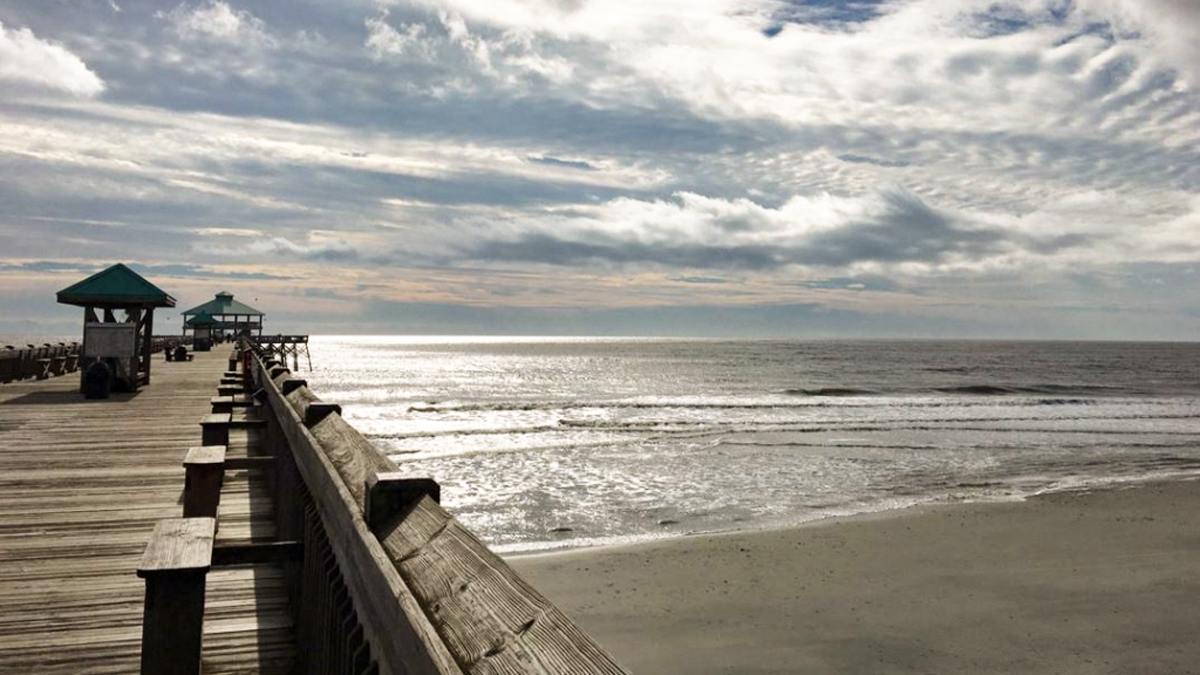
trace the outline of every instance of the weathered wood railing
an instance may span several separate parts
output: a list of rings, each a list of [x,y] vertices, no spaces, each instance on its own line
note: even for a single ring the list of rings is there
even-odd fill
[[[253,336],[249,338],[258,354],[264,359],[273,358],[286,366],[290,354],[293,365],[293,369],[298,370],[301,356],[303,356],[311,371],[311,359],[308,347],[309,335],[282,334]]]
[[[0,346],[0,383],[6,383],[33,378],[40,380],[77,371],[83,347],[79,342],[64,343],[60,342],[55,344],[27,345],[23,347],[11,346]],[[177,336],[154,336],[152,343],[152,353],[158,353],[183,343],[185,338]]]
[[[50,344],[46,343],[40,346],[30,345],[23,347],[8,346],[0,347],[0,383],[5,383],[32,378],[43,379],[72,372],[77,369],[80,350],[79,342]]]
[[[304,673],[405,673],[415,675],[552,674],[618,674],[624,672],[595,642],[440,506],[438,485],[430,478],[406,476],[342,418],[340,406],[323,402],[283,365],[252,351],[230,355],[230,365],[250,365],[241,375],[259,413],[265,417],[265,449],[272,469],[269,482],[275,507],[278,538],[303,553],[284,558]],[[178,532],[208,532],[205,522],[212,509],[204,497],[193,497],[191,513],[197,517],[163,526],[164,536],[179,536]],[[220,452],[195,452],[189,488],[213,484],[212,466],[225,462]],[[229,419],[224,398],[214,400],[212,426]],[[191,558],[179,578],[191,583],[204,568]],[[221,437],[205,428],[206,445],[218,446]],[[173,549],[193,555],[205,541]],[[145,563],[156,569],[171,566],[157,559]],[[146,631],[155,631],[148,605]],[[158,572],[149,571],[146,602],[151,602],[149,581]],[[146,553],[165,548],[152,542]],[[161,643],[147,636],[144,646]]]

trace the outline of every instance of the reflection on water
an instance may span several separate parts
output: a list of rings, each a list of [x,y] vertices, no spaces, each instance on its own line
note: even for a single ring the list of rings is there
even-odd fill
[[[443,484],[443,504],[500,551],[598,543],[739,527],[758,527],[938,500],[1016,498],[1047,490],[1200,471],[1194,436],[1200,429],[1200,345],[1093,343],[907,342],[740,342],[703,340],[360,338],[312,338],[314,372],[305,376],[321,397],[342,403],[347,418],[409,472],[431,474]]]

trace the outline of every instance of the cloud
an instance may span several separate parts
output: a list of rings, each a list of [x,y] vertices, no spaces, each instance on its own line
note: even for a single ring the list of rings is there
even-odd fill
[[[580,207],[579,213],[509,222],[499,235],[480,232],[481,237],[464,246],[464,254],[475,260],[563,265],[594,264],[648,264],[695,269],[773,270],[790,266],[845,269],[913,264],[929,269],[940,266],[971,267],[1012,254],[1041,255],[1088,243],[1088,236],[1023,232],[1004,223],[935,208],[908,191],[893,189],[858,198],[823,195],[815,197],[794,196],[776,209],[745,199],[728,200],[678,192],[672,200],[643,201],[621,198],[597,207]]]
[[[902,160],[891,160],[852,154],[844,154],[837,157],[844,162],[872,164],[884,167],[901,167],[908,166],[910,162]]]
[[[1200,45],[1196,38],[1200,31],[1200,4],[1192,0],[1077,0],[1080,7],[1095,17],[1112,21],[1118,30],[1138,33],[1150,49],[1146,50],[1168,66],[1182,72],[1194,84],[1200,80]]]
[[[217,280],[222,279],[264,281],[285,281],[293,277],[261,272],[226,271],[198,265],[188,264],[148,264],[130,263],[130,267],[144,276],[192,277]]]
[[[402,32],[391,26],[386,20],[388,13],[384,10],[380,15],[366,18],[365,23],[368,30],[368,35],[365,45],[375,59],[380,60],[388,56],[412,55],[423,60],[432,58],[431,46],[425,41],[426,27],[420,23],[405,24]]]
[[[1071,300],[1080,307],[1158,301],[1142,286],[1116,297],[1128,266],[1199,264],[1200,108],[1195,79],[1196,4],[1179,0],[620,0],[418,0],[282,3],[265,0],[171,0],[156,14],[143,3],[115,13],[106,0],[78,3],[8,0],[2,49],[26,37],[74,56],[85,73],[104,73],[104,97],[46,96],[65,87],[30,82],[28,73],[0,82],[0,239],[12,261],[54,260],[65,249],[116,258],[135,244],[149,265],[253,266],[258,259],[321,287],[322,279],[361,278],[367,291],[344,285],[343,294],[501,307],[643,306],[775,303],[863,308],[871,302],[968,308],[1052,302],[1075,289],[1070,273],[1099,285]],[[1180,292],[1173,306],[1197,307]]]
[[[61,91],[84,97],[96,96],[105,90],[105,83],[80,58],[62,45],[38,38],[29,28],[9,29],[0,21],[0,81],[4,81]]]
[[[558,167],[577,169],[588,171],[594,171],[598,169],[587,161],[579,160],[567,160],[554,157],[540,156],[531,156],[526,158],[528,161]]]
[[[283,237],[277,237],[253,242],[235,253],[243,256],[270,255],[298,258],[308,260],[334,262],[352,261],[358,258],[358,251],[345,239],[330,236],[324,233],[311,232],[303,243],[297,243]]]
[[[369,33],[364,45],[375,61],[393,60],[407,64],[424,64],[438,77],[426,85],[431,95],[444,96],[451,92],[474,92],[484,88],[499,87],[508,90],[528,91],[547,84],[559,86],[568,84],[573,78],[577,63],[572,57],[553,53],[560,45],[527,31],[477,24],[473,26],[457,11],[431,7],[424,13],[413,16],[410,22],[389,23],[390,12],[385,8],[377,15],[364,20]]]
[[[169,23],[177,36],[186,41],[205,41],[241,45],[272,46],[276,44],[275,38],[270,35],[264,22],[247,11],[234,9],[228,4],[220,0],[209,0],[207,4],[192,6],[183,3],[168,12],[158,11],[156,17]]]

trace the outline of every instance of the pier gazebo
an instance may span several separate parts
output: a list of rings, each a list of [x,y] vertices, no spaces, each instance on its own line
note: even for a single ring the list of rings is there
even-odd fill
[[[81,389],[90,396],[107,396],[109,387],[127,391],[136,391],[139,385],[149,383],[150,377],[154,309],[160,307],[175,307],[175,299],[123,264],[118,263],[56,293],[58,303],[80,306],[85,309],[83,350],[79,368],[82,373]],[[89,378],[100,383],[94,393],[88,386]],[[116,311],[124,311],[124,317],[118,317]]]
[[[213,332],[216,321],[213,317],[206,312],[202,311],[185,321],[185,330],[189,328],[193,331],[193,351],[209,351],[213,340]]]
[[[183,328],[185,336],[189,330],[193,331],[194,349],[201,350],[200,344],[209,336],[213,338],[233,336],[241,334],[252,335],[261,335],[264,313],[235,299],[232,293],[224,291],[215,295],[214,299],[186,311],[182,313],[184,324]],[[200,327],[208,329],[208,333],[202,339]],[[204,325],[196,323],[199,318]]]

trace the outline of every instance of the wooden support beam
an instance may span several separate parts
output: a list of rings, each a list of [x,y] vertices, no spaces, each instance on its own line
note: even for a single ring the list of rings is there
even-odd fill
[[[394,517],[425,496],[429,497],[440,504],[440,485],[432,478],[406,476],[396,472],[379,473],[373,472],[367,476],[363,514],[367,524],[373,531],[381,524]]]
[[[234,412],[230,414],[230,425],[237,428],[246,428],[266,425],[266,418],[261,415],[257,409],[239,408]]]
[[[251,469],[268,469],[274,466],[276,459],[274,456],[265,456],[239,457],[227,458],[225,466],[228,471]]]
[[[146,580],[141,657],[141,675],[199,675],[200,669],[206,575],[211,568],[215,523],[214,518],[182,518],[159,521],[137,569],[138,576]]]
[[[285,397],[297,389],[307,386],[307,380],[294,378],[292,379],[285,380],[282,382],[281,391]]]
[[[183,512],[185,518],[201,517],[216,518],[226,463],[226,445],[208,445],[190,448],[184,461],[185,473],[185,482]]]
[[[276,541],[272,542],[259,542],[244,544],[227,544],[214,546],[212,556],[212,565],[216,567],[269,562],[295,561],[303,559],[304,547],[302,542],[294,541]]]

